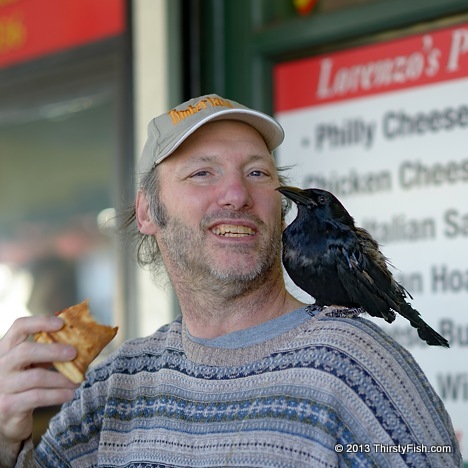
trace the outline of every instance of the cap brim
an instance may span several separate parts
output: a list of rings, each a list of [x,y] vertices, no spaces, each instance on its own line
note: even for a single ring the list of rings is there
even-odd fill
[[[193,133],[202,126],[209,122],[224,120],[234,120],[244,122],[256,129],[262,136],[269,150],[272,151],[278,147],[282,142],[284,138],[284,132],[281,126],[272,118],[265,114],[249,109],[226,109],[207,116],[196,124],[188,129],[162,151],[159,157],[154,163],[155,166],[160,163],[169,156]]]

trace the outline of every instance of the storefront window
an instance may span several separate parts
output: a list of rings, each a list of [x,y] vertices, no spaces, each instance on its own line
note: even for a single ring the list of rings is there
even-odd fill
[[[22,102],[20,98],[14,107],[0,108],[0,314],[0,337],[4,334],[16,317],[24,315],[50,314],[88,298],[93,315],[100,321],[111,324],[114,297],[115,273],[115,251],[106,220],[109,216],[109,209],[114,206],[112,193],[116,157],[115,90],[108,85],[100,89],[74,90],[57,98],[46,96],[33,102]]]

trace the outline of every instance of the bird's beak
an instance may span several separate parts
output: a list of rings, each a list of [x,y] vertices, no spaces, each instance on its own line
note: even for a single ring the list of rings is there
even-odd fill
[[[295,203],[307,206],[316,205],[315,200],[311,199],[305,191],[299,188],[290,186],[282,186],[275,189],[288,198],[295,202]]]

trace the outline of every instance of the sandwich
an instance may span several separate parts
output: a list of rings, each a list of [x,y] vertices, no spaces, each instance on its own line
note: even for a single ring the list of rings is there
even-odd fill
[[[54,367],[73,382],[79,384],[85,380],[85,374],[88,367],[92,362],[115,336],[119,327],[112,327],[100,324],[94,319],[90,312],[88,304],[88,300],[86,300],[56,313],[64,322],[64,326],[60,330],[53,332],[40,332],[34,335],[35,341],[39,343],[61,343],[71,345],[77,349],[77,356],[72,361],[64,362],[53,362]]]

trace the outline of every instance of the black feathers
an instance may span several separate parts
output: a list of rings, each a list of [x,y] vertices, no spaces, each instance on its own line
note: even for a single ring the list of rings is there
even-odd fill
[[[293,187],[281,187],[276,189],[297,204],[298,210],[297,217],[283,233],[283,263],[291,279],[302,289],[315,298],[317,305],[322,306],[336,305],[354,308],[361,307],[372,316],[384,318],[390,324],[395,318],[395,311],[403,316],[416,328],[421,339],[432,345],[449,347],[448,341],[425,323],[417,310],[413,309],[406,299],[409,294],[393,277],[387,265],[387,258],[380,252],[378,244],[366,230],[355,226],[354,220],[336,197],[327,191],[318,189],[307,189],[303,190]]]

